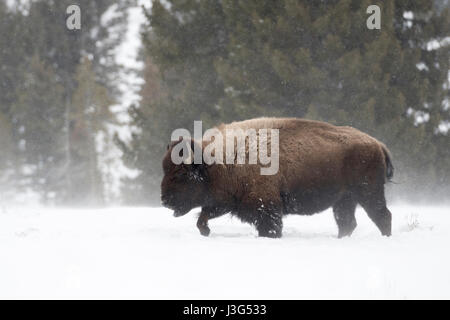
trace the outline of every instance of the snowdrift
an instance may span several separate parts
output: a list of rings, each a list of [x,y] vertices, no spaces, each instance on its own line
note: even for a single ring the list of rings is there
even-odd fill
[[[390,206],[393,216],[393,237],[383,238],[361,208],[357,212],[358,227],[351,238],[337,239],[337,228],[330,210],[311,217],[288,216],[284,221],[284,236],[280,239],[257,238],[255,230],[228,215],[210,222],[211,236],[207,238],[200,236],[195,226],[196,216],[193,212],[179,219],[173,218],[170,211],[160,208],[120,208],[97,210],[62,210],[33,208],[4,208],[0,213],[0,298],[58,298],[91,299],[98,298],[113,299],[236,299],[389,298],[450,298],[450,217],[448,208],[430,207]]]

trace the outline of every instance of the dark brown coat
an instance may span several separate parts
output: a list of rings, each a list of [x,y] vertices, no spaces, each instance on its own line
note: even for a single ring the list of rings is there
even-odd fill
[[[339,230],[339,237],[350,235],[356,227],[354,214],[357,203],[361,204],[383,235],[391,235],[391,215],[386,206],[384,194],[384,183],[393,176],[393,169],[387,148],[376,139],[351,127],[339,127],[326,123],[300,119],[261,118],[221,125],[217,128],[225,134],[225,130],[234,128],[249,129],[273,128],[279,130],[279,172],[274,175],[260,175],[260,165],[194,164],[174,165],[171,160],[170,155],[173,144],[169,148],[163,162],[165,176],[162,182],[162,201],[165,206],[175,210],[175,216],[183,215],[195,207],[203,207],[197,224],[203,235],[209,235],[208,220],[230,212],[244,221],[255,225],[260,236],[280,237],[282,233],[282,216],[288,214],[310,215],[332,207]],[[208,144],[204,141],[203,148]]]

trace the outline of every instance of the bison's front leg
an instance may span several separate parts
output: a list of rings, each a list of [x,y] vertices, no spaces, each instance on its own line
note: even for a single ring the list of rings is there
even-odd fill
[[[282,210],[281,199],[274,197],[270,197],[270,194],[264,197],[258,193],[250,193],[250,194],[242,200],[239,214],[242,219],[254,225],[258,232],[258,237],[278,238],[282,237],[282,230],[283,226],[282,219]]]
[[[278,238],[282,237],[282,230],[283,226],[282,219],[282,211],[281,206],[278,201],[274,201],[258,199],[258,205],[256,209],[257,215],[255,221],[255,225],[260,237]]]
[[[198,229],[199,229],[201,235],[205,236],[209,236],[210,232],[210,228],[208,226],[208,221],[211,219],[221,216],[227,212],[225,211],[217,208],[203,207],[198,219],[197,224]]]
[[[200,232],[200,234],[207,237],[210,233],[210,229],[208,226],[208,219],[209,221],[208,215],[203,209],[199,216],[197,223],[197,226]]]
[[[280,238],[282,235],[282,227],[283,227],[281,214],[275,213],[265,212],[261,214],[257,220],[255,224],[258,232],[258,237]]]

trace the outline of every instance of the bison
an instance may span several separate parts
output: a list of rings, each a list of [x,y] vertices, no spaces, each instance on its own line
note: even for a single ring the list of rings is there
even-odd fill
[[[393,176],[393,167],[388,150],[385,145],[376,139],[354,128],[346,126],[336,126],[323,122],[293,118],[260,118],[221,125],[215,128],[225,135],[226,129],[277,129],[279,134],[279,171],[272,175],[262,175],[259,170],[263,164],[181,163],[176,165],[171,158],[172,149],[179,143],[183,143],[184,139],[170,144],[163,160],[164,177],[161,184],[161,199],[164,206],[174,210],[174,216],[182,216],[194,208],[202,207],[197,224],[201,235],[209,236],[208,220],[230,213],[244,222],[254,225],[261,237],[277,238],[282,236],[283,216],[288,214],[311,215],[332,207],[337,225],[339,238],[350,236],[356,227],[355,212],[357,204],[361,205],[384,236],[391,236],[391,214],[386,205],[384,186]],[[203,150],[212,141],[203,141],[189,140],[190,148]]]

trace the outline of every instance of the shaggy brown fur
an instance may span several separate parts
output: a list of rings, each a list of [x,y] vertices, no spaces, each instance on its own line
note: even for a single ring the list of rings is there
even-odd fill
[[[229,213],[237,216],[243,221],[255,225],[260,236],[273,237],[282,237],[282,216],[288,214],[310,215],[332,207],[339,231],[339,237],[350,236],[356,226],[355,209],[358,203],[363,207],[384,236],[391,236],[391,214],[386,206],[384,191],[384,183],[393,176],[393,169],[387,148],[376,139],[351,127],[340,127],[321,122],[299,119],[261,118],[227,124],[223,124],[217,127],[225,135],[225,130],[231,128],[252,129],[270,128],[279,129],[279,172],[274,175],[260,175],[260,164],[254,165],[202,164],[176,165],[172,163],[170,155],[174,144],[170,145],[163,161],[164,175],[161,188],[163,205],[175,210],[175,216],[181,216],[196,207],[203,207],[197,225],[202,235],[209,235],[208,220]],[[203,148],[208,144],[204,141]]]

